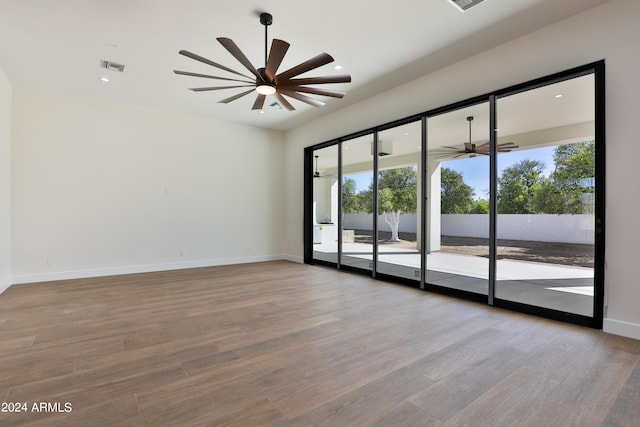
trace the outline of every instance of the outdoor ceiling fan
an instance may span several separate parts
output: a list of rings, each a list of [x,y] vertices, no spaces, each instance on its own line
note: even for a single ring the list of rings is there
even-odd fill
[[[465,155],[469,155],[469,157],[474,157],[477,155],[490,155],[490,142],[488,141],[479,145],[473,144],[471,141],[471,124],[474,119],[474,116],[469,116],[465,119],[469,122],[469,141],[464,143],[463,148],[452,146],[444,146],[434,150],[430,153],[437,156],[449,156],[454,155],[454,159]],[[511,151],[519,147],[512,142],[497,144],[497,152],[499,153]]]
[[[289,97],[316,107],[326,104],[304,94],[308,94],[338,98],[344,97],[345,92],[331,91],[307,86],[314,85],[351,82],[351,75],[346,75],[294,78],[304,73],[335,61],[328,53],[322,53],[277,75],[277,71],[290,45],[285,40],[273,39],[270,50],[267,57],[267,27],[272,24],[273,16],[268,13],[260,13],[260,22],[265,28],[265,64],[263,68],[256,68],[231,39],[223,37],[217,37],[218,42],[251,73],[251,76],[244,74],[188,51],[181,49],[180,54],[195,60],[241,77],[243,79],[217,76],[174,70],[175,74],[242,83],[228,86],[190,88],[195,92],[240,88],[250,88],[218,102],[227,104],[253,92],[257,94],[252,110],[262,110],[267,95],[275,95],[281,105],[291,111],[296,109],[285,97]]]
[[[313,178],[323,178],[334,177],[337,175],[333,174],[321,174],[318,170],[318,160],[319,156],[317,155],[315,155],[315,170],[313,176]]]

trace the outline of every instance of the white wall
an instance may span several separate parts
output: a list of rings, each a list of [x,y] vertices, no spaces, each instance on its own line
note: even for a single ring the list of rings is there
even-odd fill
[[[282,202],[284,134],[236,124],[59,92],[16,86],[13,91],[12,200],[12,277],[14,283],[53,279],[278,259],[282,257]]]
[[[497,238],[501,239],[531,241],[588,244],[594,244],[594,217],[589,215],[553,215],[537,214],[533,215],[499,214],[497,221]],[[440,214],[441,230],[434,239],[439,239],[440,235],[449,236],[487,238],[489,234],[489,216],[480,214]],[[372,214],[364,213],[344,214],[343,229],[372,230]],[[399,232],[417,233],[418,227],[417,214],[405,214],[400,215]],[[384,216],[379,214],[378,224],[380,231],[390,231],[390,227],[384,220]]]
[[[594,216],[588,215],[512,214],[498,214],[497,219],[497,239],[530,241],[584,244],[593,244],[595,227]],[[442,235],[451,236],[486,238],[489,234],[489,215],[442,214],[441,218],[442,224]]]
[[[369,213],[359,213],[357,214],[345,214],[343,220],[343,229],[366,230],[373,230],[372,217],[373,215]],[[398,229],[399,232],[416,233],[417,235],[418,226],[417,214],[407,213],[400,214],[400,221]],[[380,231],[390,232],[391,230],[390,226],[384,221],[384,215],[379,215],[378,220],[378,226]]]
[[[399,87],[287,132],[286,163],[287,167],[286,188],[288,238],[285,250],[293,257],[301,258],[303,253],[303,174],[302,163],[304,147],[406,116],[567,69],[602,59],[606,60],[607,191],[606,252],[608,267],[605,277],[607,312],[605,330],[640,338],[640,286],[636,256],[640,233],[636,218],[640,208],[640,198],[630,197],[629,188],[638,161],[634,155],[637,138],[637,100],[640,94],[640,82],[636,76],[640,66],[637,44],[640,34],[637,18],[640,14],[640,3],[636,0],[612,0],[604,4],[454,64]]]
[[[10,171],[11,121],[11,109],[12,87],[8,79],[0,67],[0,293],[4,291],[10,284]]]

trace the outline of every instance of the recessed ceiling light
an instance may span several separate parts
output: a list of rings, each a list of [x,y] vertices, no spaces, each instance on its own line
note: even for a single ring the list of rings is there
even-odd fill
[[[564,96],[562,94],[559,94],[555,95],[555,98],[561,98]]]
[[[404,132],[404,135],[407,136],[409,135],[409,132]]]
[[[335,65],[334,68],[336,70],[342,70],[343,68],[343,66],[339,65]]]
[[[261,114],[264,114],[266,112],[263,110],[259,110],[260,115]]]
[[[110,81],[110,79],[109,78],[105,76],[101,76],[100,79],[101,82],[105,83],[109,83]]]

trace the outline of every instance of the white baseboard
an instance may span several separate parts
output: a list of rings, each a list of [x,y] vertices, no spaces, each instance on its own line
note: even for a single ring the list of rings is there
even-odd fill
[[[288,254],[284,254],[281,259],[301,264],[304,263],[304,258],[302,257],[292,255]]]
[[[1,294],[7,289],[11,286],[12,282],[9,277],[0,281],[0,294]]]
[[[640,325],[617,320],[609,319],[603,319],[603,331],[609,333],[613,334],[627,337],[635,339],[640,340]]]
[[[18,284],[42,282],[97,277],[153,272],[227,265],[286,260],[286,257],[282,255],[267,255],[250,257],[213,259],[190,261],[175,263],[143,265],[116,267],[111,268],[43,273],[16,275],[12,276],[11,280],[11,284]]]

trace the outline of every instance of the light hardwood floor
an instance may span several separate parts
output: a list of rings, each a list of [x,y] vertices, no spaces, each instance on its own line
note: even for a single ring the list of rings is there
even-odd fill
[[[0,298],[0,392],[5,403],[28,403],[28,413],[0,413],[0,425],[81,426],[251,426],[636,426],[640,425],[640,342],[588,329],[505,311],[324,268],[285,262],[264,263],[12,286]],[[31,413],[33,402],[71,403],[71,413]]]

